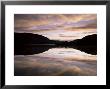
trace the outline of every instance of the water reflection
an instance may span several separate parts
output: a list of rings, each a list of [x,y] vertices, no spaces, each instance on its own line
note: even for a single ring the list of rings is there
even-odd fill
[[[54,48],[50,46],[40,47],[40,46],[35,49],[35,46],[33,50],[28,50],[31,48],[32,49],[33,45],[32,47],[24,47],[26,48],[24,52],[23,49],[18,50],[15,55],[15,71],[14,69],[15,76],[93,76],[97,75],[97,59],[96,61],[97,55],[88,54],[79,50],[72,48],[68,48],[54,47]],[[27,49],[28,51],[28,52],[26,51]],[[20,52],[23,51],[22,53]],[[36,51],[36,55],[35,53]],[[44,50],[45,49],[47,50]]]
[[[57,46],[53,44],[44,44],[40,45],[32,44],[34,45],[30,44],[32,45],[19,45],[15,46],[14,50],[14,54],[17,55],[31,55],[41,53],[47,51],[52,48],[63,48],[61,47],[67,48],[71,48],[79,50],[86,53],[96,55],[97,53],[97,46]]]

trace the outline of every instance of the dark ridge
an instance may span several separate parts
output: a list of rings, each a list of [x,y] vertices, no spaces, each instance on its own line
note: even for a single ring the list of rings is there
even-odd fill
[[[49,39],[43,36],[37,34],[27,33],[14,33],[14,54],[17,55],[31,55],[41,53],[48,50],[49,48],[50,50],[50,46],[48,44],[51,43]],[[43,45],[43,44],[47,44],[47,45]]]
[[[37,34],[27,33],[14,33],[14,41],[15,45],[24,44],[45,44],[50,42],[51,41],[47,38],[43,36]]]
[[[84,46],[97,46],[97,35],[95,34],[91,35],[90,35],[83,37],[85,38],[75,40],[70,42],[69,43],[69,44],[73,44],[79,46],[79,45]]]
[[[95,34],[84,37],[85,38],[75,40],[70,42],[64,41],[50,40],[47,38],[41,35],[28,33],[14,33],[14,54],[17,55],[21,54],[22,55],[30,55],[34,54],[41,53],[48,50],[48,49],[56,47],[64,47],[73,48],[83,51],[87,53],[96,55],[97,53],[97,35]]]
[[[83,51],[90,54],[96,55],[97,53],[97,35],[95,34],[91,35],[85,37],[81,39],[76,40],[69,43],[69,45],[72,45],[73,43],[74,47],[75,48],[79,50]]]

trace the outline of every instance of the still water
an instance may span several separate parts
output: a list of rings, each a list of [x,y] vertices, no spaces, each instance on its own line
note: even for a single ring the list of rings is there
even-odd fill
[[[15,55],[14,58],[14,75],[17,76],[96,76],[97,74],[97,55],[88,54],[79,50],[72,48],[61,48],[57,47],[59,48],[51,48],[41,53],[37,53],[29,55]],[[40,51],[40,48],[39,49]]]

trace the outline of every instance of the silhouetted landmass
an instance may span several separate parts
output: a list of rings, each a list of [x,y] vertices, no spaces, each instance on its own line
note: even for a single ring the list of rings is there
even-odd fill
[[[43,36],[37,34],[27,33],[14,33],[14,39],[15,45],[26,44],[45,44],[50,43],[50,40],[47,38]]]
[[[84,46],[91,46],[89,45],[94,46],[98,45],[97,44],[97,35],[95,34],[91,35],[90,35],[83,37],[85,38],[75,40],[68,43],[71,45],[72,44],[79,46],[79,45]]]
[[[97,54],[97,35],[95,34],[87,36],[81,39],[78,39],[73,41],[67,42],[69,41],[62,41],[54,40],[50,40],[47,38],[41,35],[28,33],[14,33],[14,48],[16,56],[18,54],[28,55],[29,53],[30,55],[33,54],[41,53],[51,48],[58,47],[66,47],[75,48],[79,50],[83,51],[87,53],[93,54]]]
[[[81,39],[75,40],[71,42],[69,42],[69,45],[74,45],[74,49],[75,48],[79,50],[84,51],[84,52],[96,55],[97,53],[97,35],[95,34],[91,35],[85,37]]]
[[[76,46],[80,45],[82,46],[85,45],[83,46],[88,45],[93,45],[91,46],[95,45],[96,47],[97,43],[97,35],[95,34],[87,36],[81,39],[78,39],[73,41],[67,42],[69,41],[63,41],[53,40],[49,40],[48,38],[41,35],[28,33],[15,33],[14,35],[14,39],[15,45],[26,44],[50,44],[61,45],[62,47],[62,45],[66,46],[67,44],[68,46],[71,45],[69,46],[74,45],[78,45]]]

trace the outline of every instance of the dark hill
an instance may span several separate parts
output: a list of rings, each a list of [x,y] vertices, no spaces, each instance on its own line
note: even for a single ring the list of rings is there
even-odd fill
[[[70,42],[69,43],[69,44],[73,44],[79,46],[77,45],[88,46],[93,45],[91,46],[95,45],[96,47],[97,43],[97,35],[95,34],[91,35],[90,35],[83,37],[85,38],[75,40]]]
[[[15,45],[24,44],[45,44],[50,43],[50,40],[47,38],[43,36],[37,34],[25,33],[14,33],[14,39]]]
[[[19,55],[30,55],[34,54],[41,53],[49,49],[51,47],[48,45],[41,45],[43,44],[47,44],[51,43],[49,39],[43,36],[37,34],[25,33],[14,33],[14,54]]]
[[[48,50],[49,48],[56,47],[66,47],[73,48],[83,51],[87,53],[93,54],[97,54],[97,35],[95,34],[87,36],[81,39],[79,39],[72,41],[68,42],[66,41],[61,41],[55,40],[57,41],[51,40],[50,40],[47,38],[41,35],[28,33],[14,33],[14,46],[15,54],[31,54],[38,53]],[[40,50],[38,49],[39,47],[40,49]],[[52,44],[54,45],[49,45]]]
[[[95,33],[94,35],[90,35],[85,37],[81,39],[76,40],[69,43],[69,47],[71,45],[75,48],[79,50],[83,51],[90,54],[96,55],[97,53],[97,36]]]
[[[14,33],[14,40],[15,44],[53,44],[66,46],[66,45],[70,46],[68,45],[72,46],[73,45],[79,46],[77,45],[83,45],[81,46],[85,45],[83,46],[89,45],[93,45],[91,46],[96,45],[97,45],[97,35],[96,34],[90,35],[87,36],[81,39],[79,39],[72,41],[69,42],[65,41],[59,41],[55,40],[57,41],[51,40],[50,40],[47,38],[41,35],[28,33]]]

